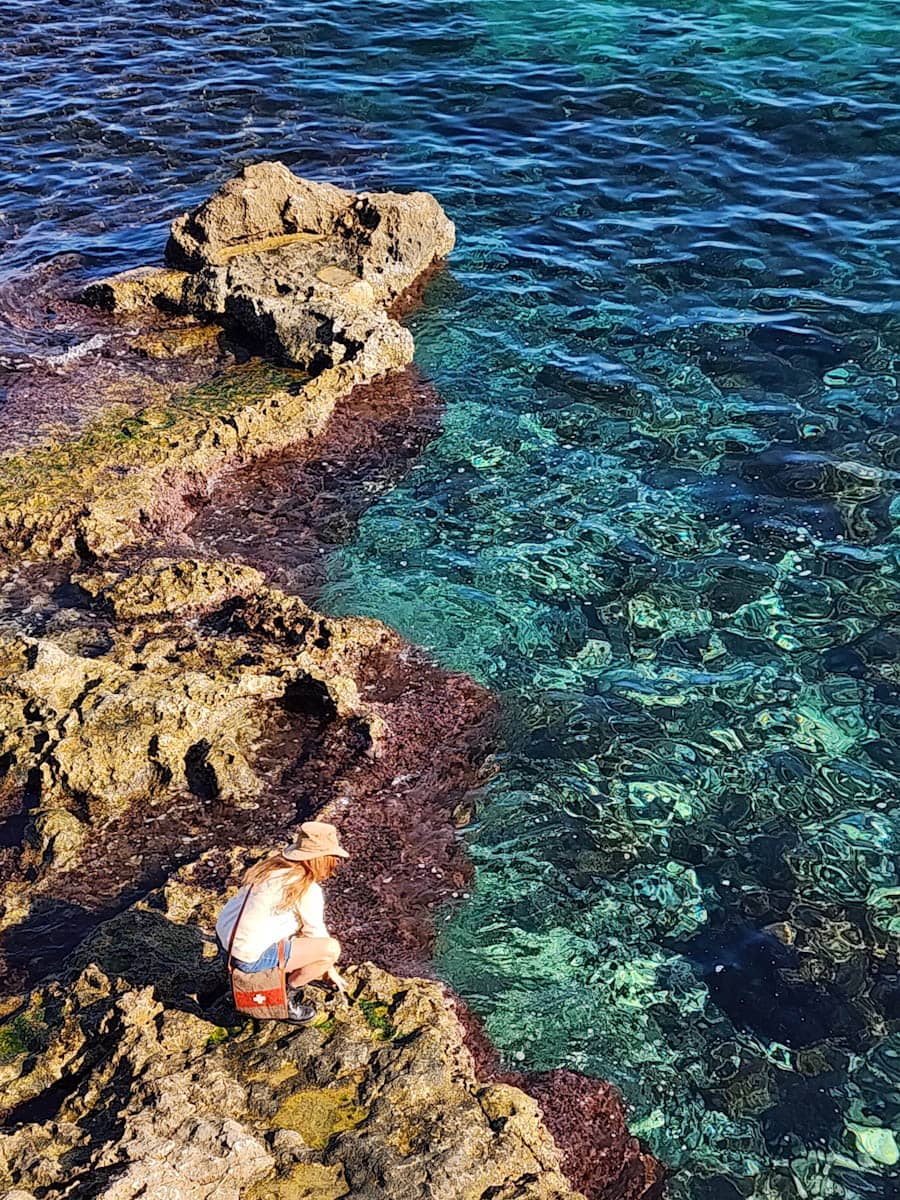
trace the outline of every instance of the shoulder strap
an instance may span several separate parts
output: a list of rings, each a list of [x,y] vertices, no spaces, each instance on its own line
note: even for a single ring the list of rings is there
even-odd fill
[[[238,926],[251,893],[253,884],[248,886],[246,894],[230,934],[227,952],[227,965],[229,970],[231,970],[231,961],[233,944]]]

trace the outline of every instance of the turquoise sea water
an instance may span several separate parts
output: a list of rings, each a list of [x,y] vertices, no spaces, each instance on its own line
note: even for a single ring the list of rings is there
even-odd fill
[[[262,4],[72,3],[59,9],[0,0],[8,50],[0,108],[1,271],[76,252],[94,269],[133,264],[160,247],[165,222],[248,159],[279,156],[302,172],[354,186],[428,187],[458,221],[459,249],[413,321],[419,360],[448,401],[444,430],[403,484],[378,500],[331,571],[326,607],[378,616],[501,694],[507,743],[467,836],[478,873],[472,896],[444,922],[439,967],[477,1009],[509,1062],[539,1068],[567,1065],[614,1080],[632,1105],[632,1127],[675,1169],[674,1192],[700,1199],[900,1196],[900,621],[900,401],[900,214],[900,5],[863,0],[653,4],[575,0]]]

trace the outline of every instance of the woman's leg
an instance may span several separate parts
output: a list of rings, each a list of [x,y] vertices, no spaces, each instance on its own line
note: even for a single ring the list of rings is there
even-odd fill
[[[290,987],[299,987],[313,980],[321,978],[334,966],[340,956],[341,948],[336,938],[314,938],[301,936],[293,938],[291,942],[291,952],[286,966],[287,980]]]

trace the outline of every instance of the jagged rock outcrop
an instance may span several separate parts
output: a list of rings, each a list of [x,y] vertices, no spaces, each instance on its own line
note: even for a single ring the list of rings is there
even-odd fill
[[[153,987],[141,983],[147,953],[156,954],[156,978],[164,977],[167,963],[156,948],[174,943],[161,933],[149,947],[137,909],[118,918],[108,938],[102,928],[78,957],[95,959],[32,991],[0,1028],[0,1112],[10,1132],[0,1133],[0,1187],[33,1189],[62,1197],[86,1194],[116,1200],[173,1194],[181,1200],[275,1196],[327,1200],[351,1195],[369,1200],[483,1200],[578,1200],[561,1171],[557,1150],[532,1099],[509,1085],[479,1083],[450,998],[437,983],[397,978],[369,964],[347,970],[352,986],[350,1002],[318,992],[319,1018],[301,1030],[282,1023],[233,1023],[225,1001],[220,1005],[223,1024],[161,1002]],[[209,918],[211,897],[194,887],[170,885],[169,894],[142,906],[160,925],[173,924],[186,891],[190,918]],[[170,969],[211,942],[208,926],[173,954]],[[117,973],[102,965],[112,952]]]
[[[373,347],[382,343],[411,350],[411,342],[385,310],[454,247],[455,229],[434,198],[427,193],[351,193],[330,185],[300,179],[281,163],[265,162],[247,166],[200,207],[173,222],[166,254],[171,269],[143,268],[93,283],[81,293],[85,302],[116,311],[130,313],[143,304],[219,322],[236,338],[272,357],[315,374],[365,353],[373,376],[379,369]]]
[[[29,837],[33,860],[44,865],[61,856],[67,861],[92,824],[112,818],[134,805],[200,791],[225,803],[243,805],[256,801],[269,777],[260,765],[260,752],[287,699],[306,689],[309,704],[317,703],[340,719],[356,719],[376,753],[383,723],[375,707],[362,698],[357,682],[361,663],[371,649],[399,643],[395,634],[375,621],[323,618],[298,599],[267,588],[261,572],[234,564],[160,560],[131,575],[111,569],[75,574],[75,581],[96,603],[99,623],[106,612],[107,652],[76,653],[58,639],[9,638],[0,642],[0,751],[6,763],[5,789],[30,787],[40,789],[40,806],[32,815]],[[211,616],[205,625],[190,618],[205,612]]]
[[[247,167],[202,206],[173,223],[165,268],[143,268],[91,284],[81,295],[109,353],[97,372],[103,383],[63,440],[42,428],[24,451],[0,459],[0,560],[6,572],[0,668],[0,940],[0,1196],[188,1200],[341,1200],[579,1200],[571,1181],[578,1174],[592,1200],[632,1200],[658,1192],[658,1167],[627,1134],[619,1097],[601,1081],[541,1076],[534,1088],[548,1123],[525,1093],[489,1065],[479,1077],[450,996],[437,984],[390,974],[365,959],[410,976],[426,970],[438,913],[472,878],[453,823],[466,820],[465,792],[479,782],[492,728],[492,700],[470,680],[445,674],[378,621],[326,618],[245,563],[207,560],[184,532],[223,475],[317,438],[341,398],[363,384],[375,404],[385,379],[410,363],[413,340],[393,316],[453,244],[454,228],[430,195],[355,194],[299,179],[279,163]],[[314,1028],[235,1023],[212,933],[217,909],[248,865],[313,813],[337,821],[353,857],[329,887],[329,912],[352,963],[353,1004],[329,1000]],[[72,371],[76,386],[53,393],[61,414],[91,375]],[[146,543],[164,546],[166,556],[140,561]],[[25,389],[15,402],[26,412],[36,392]],[[591,1143],[581,1174],[572,1156]]]
[[[361,869],[346,901],[336,897],[342,934],[357,956],[388,955],[387,961],[408,969],[428,959],[434,903],[459,887],[466,872],[449,817],[464,790],[474,784],[490,738],[490,698],[468,679],[444,674],[384,625],[371,619],[322,617],[300,599],[268,586],[262,574],[249,566],[214,560],[157,559],[137,566],[119,560],[73,570],[64,580],[67,605],[45,617],[43,635],[11,634],[0,640],[0,873],[0,971],[37,979],[55,955],[44,928],[70,947],[123,901],[208,846],[249,845],[256,853],[287,838],[298,820],[324,810],[346,821],[351,807]],[[233,877],[227,859],[212,871],[221,890]],[[423,854],[445,882],[421,873]],[[395,860],[401,839],[408,862]],[[382,900],[380,876],[392,880]]]
[[[133,395],[148,391],[154,398],[140,405],[112,403],[73,439],[48,443],[0,460],[0,554],[113,553],[158,531],[173,532],[191,521],[191,500],[204,497],[222,471],[320,434],[337,401],[357,386],[408,366],[413,356],[412,336],[385,309],[453,247],[454,228],[433,198],[425,194],[355,194],[298,179],[280,163],[263,163],[246,168],[200,208],[174,222],[168,253],[188,270],[141,268],[90,284],[81,294],[83,302],[133,318],[143,310],[156,313],[149,330],[135,331],[127,343],[131,352],[152,359],[178,357],[215,343],[222,328],[251,351],[294,368],[286,371],[256,363],[234,367],[195,387],[176,387],[166,396],[152,379],[148,388],[129,382]],[[159,321],[172,312],[180,314],[169,329]],[[184,326],[185,316],[199,317],[204,324]]]
[[[264,269],[266,262],[291,263],[300,287],[316,279],[328,281],[335,271],[366,281],[377,301],[385,304],[402,293],[437,259],[445,258],[454,247],[455,229],[434,198],[426,193],[352,193],[334,186],[301,179],[279,162],[249,164],[200,207],[173,222],[165,257],[170,266],[200,273],[236,264],[246,273]]]
[[[87,286],[80,295],[84,303],[108,311],[123,313],[139,312],[154,307],[163,311],[176,312],[181,309],[184,286],[187,276],[186,272],[170,269],[162,269],[151,267],[139,267],[125,271],[108,280],[99,280]]]

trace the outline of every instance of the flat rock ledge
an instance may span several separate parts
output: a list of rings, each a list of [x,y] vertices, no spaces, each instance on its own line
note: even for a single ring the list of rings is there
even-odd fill
[[[78,298],[133,323],[142,318],[153,327],[132,337],[129,344],[150,359],[177,357],[215,337],[224,337],[240,362],[198,385],[166,390],[140,379],[129,380],[133,393],[149,392],[149,399],[135,407],[109,384],[111,402],[77,435],[0,458],[0,555],[109,554],[145,539],[150,531],[183,529],[193,515],[191,500],[204,497],[223,471],[318,435],[340,399],[355,387],[406,367],[414,357],[412,335],[387,312],[453,248],[454,227],[431,195],[355,194],[297,178],[279,162],[249,165],[201,207],[173,222],[167,255],[179,268],[141,268],[89,284]]]
[[[324,997],[315,1025],[299,1028],[280,1023],[222,1024],[160,1002],[153,987],[138,987],[92,963],[71,979],[36,989],[21,1012],[0,1028],[1,1105],[16,1127],[0,1136],[0,1186],[36,1196],[190,1200],[264,1200],[271,1197],[334,1200],[350,1195],[389,1200],[431,1196],[457,1200],[577,1200],[561,1172],[559,1154],[530,1097],[506,1084],[479,1084],[450,999],[438,983],[394,977],[368,963],[348,971],[353,990],[350,1001]],[[173,882],[161,902],[170,909],[198,898]],[[120,960],[141,951],[119,924]]]

